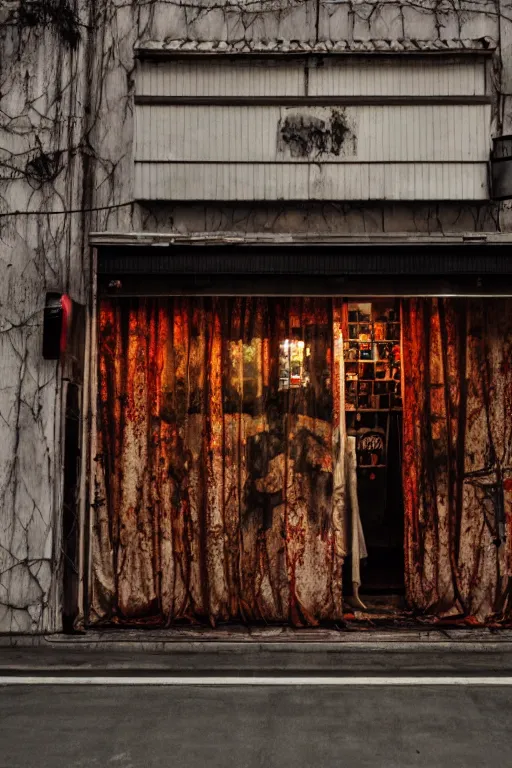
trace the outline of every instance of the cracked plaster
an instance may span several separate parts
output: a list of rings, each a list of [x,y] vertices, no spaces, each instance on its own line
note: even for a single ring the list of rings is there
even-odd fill
[[[48,13],[49,0],[0,0],[0,524],[0,633],[59,631],[61,602],[62,410],[63,390],[61,365],[41,359],[42,313],[46,290],[68,292],[77,302],[88,300],[90,264],[85,234],[89,231],[173,231],[302,232],[483,231],[509,227],[510,206],[437,204],[304,205],[298,210],[289,204],[238,206],[119,205],[132,201],[132,97],[134,78],[134,46],[149,41],[205,41],[221,41],[243,48],[247,40],[263,46],[272,38],[317,45],[329,41],[416,39],[428,41],[487,37],[502,43],[496,55],[497,127],[507,132],[512,129],[512,3],[471,0],[418,0],[414,2],[319,2],[315,0],[181,0],[143,0],[131,3],[121,0],[65,1],[78,39],[66,38],[57,13]],[[44,12],[37,23],[25,11],[37,2]]]

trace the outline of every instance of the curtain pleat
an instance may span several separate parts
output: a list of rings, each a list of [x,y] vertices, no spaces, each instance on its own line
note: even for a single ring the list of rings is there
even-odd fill
[[[406,588],[408,601],[415,609],[439,615],[462,614],[484,621],[493,616],[505,615],[510,609],[512,485],[512,302],[508,299],[483,299],[419,298],[404,301],[402,311],[404,398],[404,437],[403,482],[404,487]]]

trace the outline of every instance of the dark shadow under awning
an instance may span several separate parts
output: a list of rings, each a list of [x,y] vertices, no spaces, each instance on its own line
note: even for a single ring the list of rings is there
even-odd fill
[[[230,245],[191,244],[139,245],[107,245],[98,248],[98,273],[101,292],[114,280],[122,281],[115,289],[123,293],[234,293],[336,293],[359,292],[361,286],[374,293],[411,294],[465,293],[510,295],[512,291],[512,247],[509,243],[457,242],[411,244],[283,244],[261,245],[238,244]]]

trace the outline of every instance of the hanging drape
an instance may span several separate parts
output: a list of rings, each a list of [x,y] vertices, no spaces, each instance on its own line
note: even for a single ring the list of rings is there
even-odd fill
[[[341,574],[344,550],[343,418],[340,426],[340,399],[343,390],[341,302],[322,299],[220,298],[184,298],[102,300],[99,313],[99,381],[97,449],[92,529],[91,622],[152,622],[165,625],[178,620],[289,622],[299,627],[342,618]],[[289,356],[292,343],[296,359]]]
[[[403,473],[405,516],[405,561],[407,598],[413,607],[432,614],[462,614],[485,620],[494,614],[503,615],[509,608],[511,565],[512,469],[512,301],[508,299],[435,299],[420,298],[403,301],[402,312],[404,398],[404,440]]]

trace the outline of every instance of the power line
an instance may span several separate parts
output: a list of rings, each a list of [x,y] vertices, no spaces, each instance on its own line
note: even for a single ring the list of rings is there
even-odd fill
[[[84,213],[116,209],[133,205],[134,201],[130,201],[117,204],[87,208],[81,208],[56,211],[45,211],[41,210],[37,211],[20,211],[0,212],[0,218],[19,216],[45,215],[49,216],[60,215],[68,215],[80,213]]]

